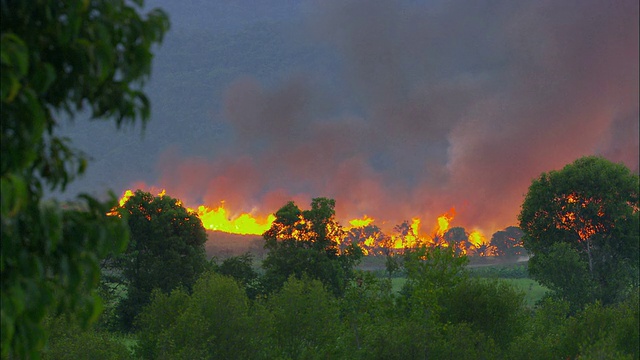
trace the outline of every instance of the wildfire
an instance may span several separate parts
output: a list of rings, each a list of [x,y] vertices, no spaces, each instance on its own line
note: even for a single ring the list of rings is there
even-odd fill
[[[234,234],[253,235],[261,235],[270,228],[275,219],[275,215],[270,214],[265,217],[257,217],[249,213],[242,213],[232,217],[224,206],[224,201],[221,205],[216,208],[212,208],[202,205],[195,207],[197,208],[186,207],[187,211],[196,213],[202,222],[205,229],[213,231],[220,231]],[[134,191],[128,189],[123,194],[119,201],[120,207],[124,206],[127,201],[134,195]],[[167,194],[164,189],[157,195],[161,197]],[[178,200],[178,204],[182,205],[182,201]]]
[[[366,215],[364,215],[362,219],[354,219],[349,221],[349,224],[351,224],[351,226],[356,228],[361,227],[365,227],[371,224],[374,220]]]
[[[453,219],[455,215],[455,210],[456,209],[452,208],[449,212],[442,215],[437,218],[437,224],[438,222],[437,228],[435,232],[435,236],[439,237],[443,237],[446,232],[449,228],[449,224]]]
[[[451,209],[438,217],[430,236],[420,232],[422,222],[419,217],[412,218],[411,223],[405,222],[395,228],[396,234],[388,235],[373,225],[375,219],[366,215],[365,216],[347,221],[350,226],[343,228],[352,234],[350,239],[346,238],[337,240],[339,247],[343,243],[357,242],[366,254],[378,254],[385,253],[383,249],[398,251],[407,248],[411,248],[423,244],[431,246],[450,246],[445,237],[455,216],[455,208]],[[250,213],[233,214],[222,201],[218,207],[209,207],[205,205],[200,205],[196,207],[186,207],[187,211],[197,214],[206,230],[247,235],[261,235],[271,228],[276,218],[274,214],[260,216]],[[477,229],[468,234],[467,245],[461,243],[455,246],[463,253],[477,253],[476,250],[483,246],[489,245],[484,235]],[[134,195],[134,191],[126,189],[119,201],[121,208]],[[163,189],[157,196],[163,196],[167,193]],[[182,205],[182,201],[178,200],[178,204]]]
[[[275,219],[274,215],[270,214],[265,218],[258,218],[248,213],[243,213],[231,219],[223,204],[214,209],[209,208],[203,205],[199,206],[196,210],[189,208],[186,210],[197,213],[202,222],[205,229],[215,231],[221,231],[229,233],[248,235],[246,234],[257,235],[261,235],[270,228]]]
[[[559,215],[560,219],[560,223],[556,224],[556,228],[572,231],[576,233],[581,241],[586,241],[598,232],[603,230],[601,222],[597,222],[588,217],[578,215],[589,207],[595,207],[597,216],[602,218],[605,214],[599,200],[591,198],[586,198],[574,193],[555,199],[562,203]]]
[[[480,231],[474,230],[469,235],[468,240],[474,247],[478,248],[483,245],[487,245],[488,243],[484,235],[479,232]]]
[[[119,206],[122,207],[125,205],[125,204],[129,199],[131,197],[135,194],[134,193],[132,190],[126,190],[123,195],[120,199],[119,202]]]

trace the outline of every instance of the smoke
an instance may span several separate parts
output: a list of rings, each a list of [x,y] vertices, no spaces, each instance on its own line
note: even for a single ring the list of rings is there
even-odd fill
[[[416,216],[431,220],[455,206],[457,225],[491,231],[513,225],[530,182],[542,172],[560,168],[581,156],[599,154],[638,171],[638,77],[638,1],[429,1],[318,1],[301,32],[339,57],[341,66],[335,69],[341,85],[333,89],[320,83],[313,72],[295,72],[275,86],[267,86],[248,76],[237,80],[225,91],[223,118],[234,129],[230,148],[195,159],[168,150],[160,163],[161,177],[158,184],[178,196],[214,205],[222,200],[238,211],[272,212],[291,198],[305,207],[313,196],[335,197],[338,217],[345,219],[368,215],[393,225]]]

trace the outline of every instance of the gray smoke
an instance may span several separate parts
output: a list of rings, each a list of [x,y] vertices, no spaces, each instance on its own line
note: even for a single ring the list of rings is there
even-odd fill
[[[268,85],[248,76],[236,80],[225,91],[223,117],[233,130],[233,139],[227,149],[195,158],[169,152],[161,160],[161,176],[155,185],[187,199],[198,199],[214,205],[223,199],[236,211],[272,212],[292,198],[305,207],[313,196],[336,198],[338,218],[346,219],[368,215],[387,222],[388,227],[415,216],[431,221],[454,206],[457,213],[454,225],[493,231],[515,224],[519,208],[531,180],[542,172],[557,169],[584,155],[600,154],[638,171],[638,87],[638,1],[435,1],[431,2],[403,1],[318,1],[300,32],[338,57],[340,66],[334,69],[340,84],[328,87],[314,71],[294,71],[275,85]]]

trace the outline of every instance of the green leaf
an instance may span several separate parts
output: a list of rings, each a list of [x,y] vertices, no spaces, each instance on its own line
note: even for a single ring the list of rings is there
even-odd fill
[[[23,178],[15,174],[8,174],[0,179],[0,189],[2,193],[0,203],[1,214],[8,216],[15,216],[17,212],[21,210],[23,204],[28,201],[26,184]]]

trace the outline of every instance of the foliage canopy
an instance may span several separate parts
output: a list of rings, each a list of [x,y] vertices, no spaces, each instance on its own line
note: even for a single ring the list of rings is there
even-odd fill
[[[341,251],[338,246],[344,237],[344,231],[335,218],[335,200],[324,198],[313,198],[311,205],[311,209],[302,211],[291,201],[276,212],[276,218],[271,228],[263,234],[265,241],[265,248],[270,251],[263,263],[265,283],[269,290],[278,290],[292,274],[299,279],[305,274],[311,278],[319,280],[337,295],[342,294],[352,274],[352,269],[362,256],[362,251],[355,243]]]
[[[53,201],[42,202],[44,190],[59,191],[85,170],[87,157],[70,147],[69,140],[56,135],[61,117],[73,118],[79,112],[88,110],[93,119],[114,119],[118,125],[133,123],[139,118],[145,121],[149,114],[149,102],[141,89],[150,72],[153,45],[160,42],[169,25],[167,16],[161,10],[153,10],[143,17],[138,13],[142,7],[142,0],[130,4],[124,0],[64,1],[2,1],[0,5],[0,101],[1,134],[0,185],[2,196],[0,206],[2,243],[0,256],[2,311],[0,344],[3,356],[37,357],[37,350],[43,346],[45,338],[42,323],[46,312],[55,307],[60,311],[67,309],[80,309],[83,323],[95,319],[100,309],[98,298],[89,291],[95,288],[99,277],[98,258],[122,249],[127,240],[126,226],[120,219],[105,216],[114,203],[103,204],[88,196],[80,196],[81,204],[63,206]]]
[[[519,216],[520,226],[524,233],[522,240],[525,247],[533,255],[530,261],[530,275],[568,299],[587,301],[599,299],[606,304],[621,300],[638,286],[639,240],[639,178],[623,165],[613,163],[601,157],[583,157],[559,171],[544,173],[534,180],[528,191]]]
[[[207,265],[204,244],[207,238],[202,222],[195,213],[187,211],[178,200],[165,195],[156,196],[138,189],[126,202],[120,211],[126,217],[130,232],[130,241],[126,252],[118,263],[122,265],[122,271],[127,287],[127,297],[120,303],[120,311],[125,327],[130,327],[143,306],[147,304],[154,289],[167,293],[180,286],[190,289]]]

